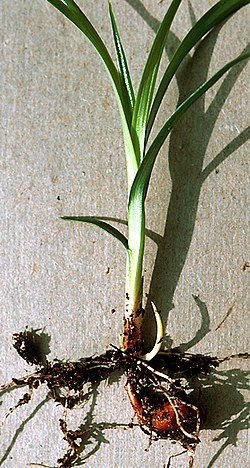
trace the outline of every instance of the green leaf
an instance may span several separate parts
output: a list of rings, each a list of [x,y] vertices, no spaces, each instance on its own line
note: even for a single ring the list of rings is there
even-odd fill
[[[161,103],[167,89],[179,66],[183,60],[194,46],[213,28],[245,5],[249,4],[249,0],[221,0],[202,16],[199,21],[195,24],[185,37],[177,49],[168,66],[162,78],[155,97],[153,103],[150,113],[146,133],[146,139],[148,139],[151,130]]]
[[[121,84],[119,74],[115,65],[103,41],[94,27],[83,12],[80,9],[73,0],[65,0],[65,3],[61,0],[47,0],[51,4],[67,17],[71,22],[75,24],[88,39],[97,51],[105,65],[112,83],[115,93],[121,117],[126,155],[127,169],[128,185],[129,191],[138,168],[138,163],[136,157],[133,143],[131,138],[130,129],[130,124],[128,121],[126,109],[130,105],[129,101],[124,104],[124,96],[121,90]]]
[[[69,221],[82,222],[96,225],[97,226],[105,231],[110,234],[123,244],[126,250],[128,250],[128,241],[126,237],[118,230],[111,225],[106,222],[102,221],[102,219],[98,217],[86,216],[61,216],[60,219]]]
[[[171,25],[179,6],[182,0],[173,0],[161,23],[156,35],[147,60],[140,83],[135,103],[132,121],[132,136],[137,155],[141,161],[144,155],[146,126],[147,126],[148,116],[152,100],[158,71],[163,51]]]
[[[161,147],[172,129],[177,123],[182,116],[194,102],[198,99],[210,88],[233,66],[241,61],[250,58],[250,52],[247,52],[238,56],[237,58],[229,62],[204,83],[182,103],[168,119],[152,143],[139,169],[131,189],[129,204],[135,205],[136,212],[141,210],[141,206],[145,199],[148,185],[154,163]]]
[[[109,10],[112,28],[115,46],[118,63],[119,73],[120,73],[121,91],[123,98],[123,104],[126,111],[127,119],[129,123],[131,123],[132,117],[132,113],[135,99],[134,92],[131,80],[126,58],[118,30],[114,15],[112,8],[111,3],[109,3]]]
[[[65,0],[65,2],[61,0],[47,0],[51,4],[67,17],[71,22],[75,24],[88,39],[97,51],[104,63],[117,90],[119,90],[119,82],[117,70],[107,49],[101,38],[91,23],[83,12],[79,8],[74,1],[70,0]]]

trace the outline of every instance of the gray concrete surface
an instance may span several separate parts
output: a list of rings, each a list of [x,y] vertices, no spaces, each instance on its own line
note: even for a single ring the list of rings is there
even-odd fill
[[[125,166],[119,117],[111,86],[99,59],[83,36],[44,0],[2,0],[0,5],[2,57],[1,86],[1,254],[0,258],[1,316],[1,383],[30,372],[31,368],[15,353],[10,336],[26,327],[43,328],[50,336],[51,359],[74,359],[106,351],[111,343],[117,344],[122,325],[125,257],[118,243],[93,227],[68,224],[57,219],[62,214],[96,214],[126,220],[126,191]],[[247,351],[249,343],[248,246],[248,200],[249,148],[246,141],[247,113],[249,109],[249,66],[238,65],[192,110],[173,133],[157,162],[147,202],[147,227],[149,231],[145,262],[145,290],[161,310],[166,328],[166,342],[187,350],[221,356]],[[249,373],[246,360],[233,360],[214,376],[202,396],[210,410],[196,455],[195,467],[241,467],[249,465],[249,441],[247,427],[249,404]],[[1,438],[1,467],[6,468],[22,468],[30,466],[56,466],[56,459],[66,449],[57,424],[63,410],[46,399],[46,390],[41,387],[35,394],[31,404],[18,409],[6,422]],[[182,98],[198,83],[245,48],[249,35],[249,8],[244,8],[204,42],[191,62],[182,67],[166,98],[161,114],[161,120],[175,107],[178,97]],[[109,430],[85,449],[83,465],[89,468],[165,467],[169,456],[182,450],[166,441],[155,442],[148,453],[146,436],[138,429],[123,431]],[[168,1],[113,0],[113,5],[128,57],[134,82],[138,84],[140,74],[156,28],[167,7]],[[123,377],[117,383],[101,385],[94,407],[74,411],[69,417],[72,429],[89,417],[89,422],[129,422],[132,411],[123,388],[125,382]],[[170,53],[192,22],[216,2],[192,0],[192,10],[185,0],[173,27],[168,49]],[[111,40],[106,1],[78,1],[111,48]],[[23,390],[16,390],[4,395],[1,408],[2,415],[16,402]],[[187,458],[184,454],[172,460],[172,467],[187,467]],[[230,309],[232,314],[216,329]]]

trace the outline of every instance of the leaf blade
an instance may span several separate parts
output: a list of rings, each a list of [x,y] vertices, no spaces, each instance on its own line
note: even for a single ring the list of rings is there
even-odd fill
[[[178,107],[172,115],[167,120],[160,131],[155,138],[147,152],[147,153],[138,171],[131,189],[129,203],[138,205],[138,208],[144,202],[147,192],[147,188],[155,161],[161,147],[172,129],[177,123],[182,116],[194,102],[198,99],[221,78],[228,70],[241,61],[250,58],[250,51],[243,54],[241,54],[233,60],[229,62],[218,71],[210,78],[207,80],[198,88],[181,104]]]
[[[95,225],[111,235],[115,238],[120,242],[122,243],[126,250],[128,250],[128,241],[126,237],[117,229],[108,223],[104,221],[99,217],[89,216],[63,216],[59,218],[67,221],[81,222]]]
[[[124,103],[127,107],[128,121],[131,122],[133,109],[135,100],[134,92],[130,75],[125,54],[121,40],[116,22],[111,3],[109,1],[109,11],[112,29],[115,46],[118,63],[118,67],[120,76],[121,85],[121,89],[124,99]]]
[[[74,1],[70,0],[65,0],[66,4],[61,0],[47,0],[50,4],[60,11],[65,16],[85,35],[97,51],[99,55],[103,61],[115,85],[119,89],[118,73],[111,57],[105,45],[100,36],[87,17]]]
[[[135,102],[132,120],[132,135],[136,152],[139,156],[140,162],[143,158],[144,154],[146,129],[147,125],[148,115],[152,100],[158,71],[164,48],[171,25],[182,0],[173,0],[163,19],[157,32],[147,60],[139,86]]]
[[[138,168],[138,164],[135,152],[135,150],[130,131],[130,126],[127,117],[126,111],[124,107],[123,99],[118,71],[103,41],[98,33],[87,17],[73,0],[65,0],[66,4],[61,0],[46,0],[58,10],[74,24],[86,36],[101,58],[105,66],[111,80],[117,101],[120,113],[122,126],[126,157],[127,174],[128,184],[128,191],[129,191]]]
[[[150,111],[146,133],[147,141],[163,98],[169,85],[177,70],[180,64],[190,51],[209,31],[231,15],[249,3],[249,0],[221,0],[204,14],[190,30],[185,37],[177,49],[168,66],[161,80]]]

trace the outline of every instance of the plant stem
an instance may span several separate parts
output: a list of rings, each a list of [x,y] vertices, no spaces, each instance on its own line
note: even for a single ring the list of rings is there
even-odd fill
[[[145,212],[144,201],[138,198],[128,205],[128,244],[127,259],[126,274],[125,307],[123,338],[123,350],[140,356],[142,349],[142,338],[141,334],[142,320],[144,311],[142,306],[143,284],[142,267],[143,269],[143,260],[145,241]]]

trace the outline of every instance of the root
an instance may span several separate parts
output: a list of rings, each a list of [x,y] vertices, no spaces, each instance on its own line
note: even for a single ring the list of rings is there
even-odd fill
[[[140,359],[148,361],[150,361],[157,355],[161,348],[163,340],[163,327],[161,318],[158,310],[153,302],[151,302],[155,318],[157,330],[155,343],[151,351],[150,352],[140,356]]]
[[[35,390],[42,384],[47,385],[51,397],[64,408],[63,415],[59,422],[63,437],[68,445],[68,449],[62,458],[58,459],[58,468],[68,468],[74,466],[79,460],[84,447],[90,443],[89,439],[96,436],[98,432],[108,429],[120,429],[125,430],[134,426],[133,420],[128,424],[96,424],[69,430],[67,423],[67,414],[69,410],[89,400],[100,382],[109,378],[111,374],[122,369],[127,376],[126,390],[140,427],[149,437],[147,450],[155,439],[168,439],[176,441],[189,453],[189,468],[193,466],[194,453],[199,440],[200,422],[200,409],[189,402],[185,387],[191,377],[209,374],[211,367],[217,367],[222,362],[237,358],[248,359],[250,355],[246,353],[242,353],[219,359],[209,356],[180,353],[176,349],[158,353],[155,357],[155,351],[159,349],[160,344],[158,339],[161,335],[161,327],[158,323],[157,342],[150,353],[140,357],[132,355],[115,348],[99,356],[84,358],[76,362],[49,362],[44,359],[38,348],[39,340],[35,337],[36,346],[32,348],[32,337],[35,332],[26,332],[14,335],[14,346],[22,357],[32,364],[38,363],[36,371],[21,378],[13,378],[11,382],[0,386],[0,392],[4,392],[14,387],[28,386],[27,390],[15,405],[11,407],[5,415],[0,428],[6,420],[18,407],[29,403]],[[172,456],[167,464],[169,468]],[[151,360],[148,364],[148,356]]]

